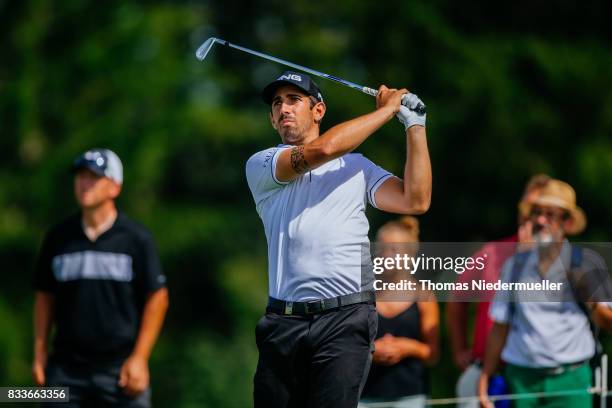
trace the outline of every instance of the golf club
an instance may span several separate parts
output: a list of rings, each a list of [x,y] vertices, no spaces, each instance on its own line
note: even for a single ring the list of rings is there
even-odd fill
[[[364,86],[324,73],[278,58],[256,51],[243,47],[215,37],[211,37],[204,42],[198,49],[195,56],[200,60],[204,60],[211,49],[214,45],[216,43],[232,48],[272,61],[303,71],[316,76],[328,79],[375,97],[379,92],[375,89]],[[412,110],[420,114],[426,114],[426,108],[424,104],[419,104]],[[403,97],[403,104],[405,100]]]

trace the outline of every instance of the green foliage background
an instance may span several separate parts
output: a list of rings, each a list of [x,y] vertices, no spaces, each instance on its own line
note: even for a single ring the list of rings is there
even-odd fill
[[[524,183],[532,173],[544,172],[572,183],[591,222],[582,240],[609,241],[612,222],[608,206],[612,199],[612,92],[612,47],[606,27],[611,6],[606,2],[511,3],[431,1],[373,2],[350,0],[325,4],[307,1],[105,1],[4,0],[0,2],[0,253],[5,277],[0,288],[0,385],[28,384],[31,353],[31,273],[36,251],[45,229],[75,209],[67,167],[77,153],[94,146],[110,147],[124,160],[126,182],[118,205],[153,231],[168,277],[172,303],[165,330],[151,362],[155,403],[159,406],[249,407],[252,377],[257,360],[252,330],[265,305],[267,293],[265,238],[244,178],[244,162],[254,152],[279,142],[268,123],[266,106],[259,99],[258,90],[284,67],[216,46],[203,64],[193,57],[198,44],[213,35],[370,86],[407,86],[428,104],[428,131],[434,174],[434,192],[431,210],[421,218],[423,241],[482,241],[509,235],[514,228],[516,202]],[[394,120],[365,142],[358,150],[390,171],[401,173],[405,155],[402,127]],[[374,99],[319,78],[329,108],[323,129],[373,109]],[[445,355],[434,371],[433,397],[452,396],[455,374],[443,334]],[[370,211],[371,231],[393,216]]]

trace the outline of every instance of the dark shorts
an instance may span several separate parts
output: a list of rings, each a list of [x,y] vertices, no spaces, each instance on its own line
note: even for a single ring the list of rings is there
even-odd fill
[[[66,403],[47,403],[41,406],[46,407],[60,407],[64,408],[81,407],[112,407],[147,408],[151,406],[150,397],[150,389],[133,398],[125,394],[122,388],[117,385],[121,366],[117,365],[113,366],[93,368],[60,363],[56,361],[50,360],[46,369],[46,386],[68,386],[70,401]]]
[[[256,329],[256,340],[259,351],[259,359],[254,381],[254,408],[284,408],[315,407],[352,408],[356,407],[370,367],[377,326],[376,306],[367,304],[356,304],[310,317],[285,316],[268,312],[258,323]]]

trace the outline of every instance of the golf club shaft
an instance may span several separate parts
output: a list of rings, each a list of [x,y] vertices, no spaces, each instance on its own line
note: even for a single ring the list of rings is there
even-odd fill
[[[213,43],[208,46],[201,58],[200,56],[200,51],[206,42],[202,45],[196,54],[200,59],[204,59],[206,54],[215,42],[217,42],[228,47],[232,48],[269,60],[303,71],[316,76],[328,79],[375,97],[378,95],[378,90],[357,84],[310,68],[306,67],[275,57],[256,51],[237,45],[225,40],[214,38]],[[419,113],[424,114],[426,111],[425,105],[419,104],[414,110]]]
[[[281,64],[306,72],[310,74],[328,79],[342,84],[371,95],[375,97],[378,92],[376,90],[366,87],[357,84],[316,70],[275,57],[265,54],[231,43],[227,41],[221,40],[221,44],[264,58],[268,59]]]

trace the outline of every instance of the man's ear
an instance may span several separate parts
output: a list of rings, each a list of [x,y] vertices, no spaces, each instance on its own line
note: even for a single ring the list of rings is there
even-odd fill
[[[273,116],[271,110],[269,113],[270,124],[271,122],[272,127],[276,130],[277,130],[277,127],[273,119]]]
[[[318,102],[312,109],[313,111],[314,119],[316,123],[320,123],[322,120],[325,114],[326,110],[326,105],[322,102]]]
[[[570,230],[574,223],[574,219],[570,217],[564,221],[562,225],[564,233],[569,230]]]
[[[117,198],[120,194],[122,187],[120,184],[111,180],[110,186],[109,189],[111,197],[113,200]]]

